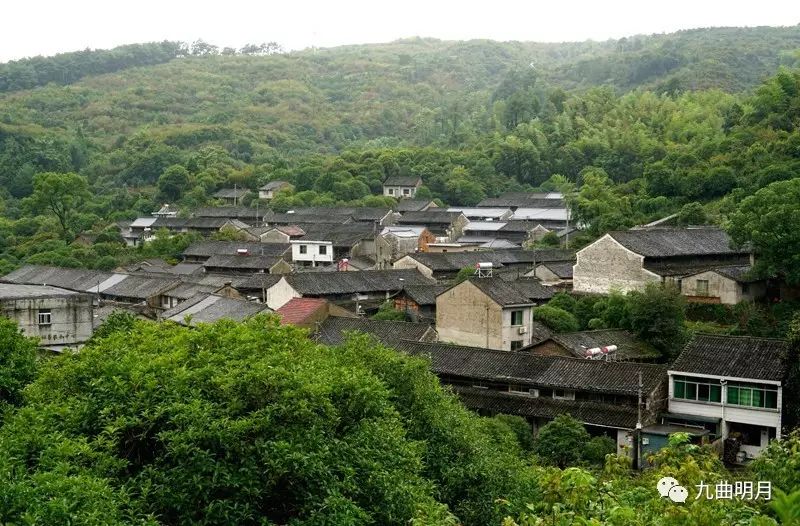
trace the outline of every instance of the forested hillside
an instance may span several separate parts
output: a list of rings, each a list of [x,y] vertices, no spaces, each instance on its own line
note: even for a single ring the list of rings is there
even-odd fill
[[[147,214],[163,202],[174,202],[187,211],[208,202],[215,189],[236,184],[253,188],[269,180],[284,179],[295,184],[296,193],[280,195],[271,205],[279,209],[302,204],[386,204],[378,194],[382,180],[392,174],[420,174],[425,184],[420,194],[467,206],[499,192],[537,187],[575,189],[574,211],[591,228],[584,241],[609,229],[626,227],[685,209],[687,222],[725,221],[742,198],[771,183],[796,177],[798,170],[800,75],[793,69],[800,46],[800,28],[707,29],[602,43],[550,44],[415,40],[278,54],[274,46],[244,52],[220,51],[203,42],[179,48],[185,54],[157,65],[141,66],[137,58],[117,73],[90,75],[68,86],[49,85],[0,95],[0,252],[5,270],[27,261],[110,266],[124,257],[106,228],[116,220]],[[78,173],[72,185],[60,187],[75,210],[68,218],[56,218],[43,195],[54,195],[43,173]],[[69,244],[77,232],[105,233],[100,245],[82,249],[79,258]],[[71,56],[78,66],[95,55],[88,53]],[[24,63],[31,68],[52,64],[43,58]],[[100,51],[96,58],[100,63],[115,53]],[[671,63],[653,66],[654,57]]]

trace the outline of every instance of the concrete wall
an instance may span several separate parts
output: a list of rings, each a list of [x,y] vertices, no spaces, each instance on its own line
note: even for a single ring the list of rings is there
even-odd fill
[[[93,334],[93,307],[91,295],[85,294],[76,294],[64,297],[38,298],[8,300],[0,302],[0,315],[15,321],[26,336],[40,338],[42,347],[80,344],[88,340]],[[38,325],[38,312],[49,309],[51,314],[51,325]]]
[[[260,237],[260,241],[264,243],[290,243],[290,236],[284,233],[274,229],[264,232]]]
[[[334,258],[334,249],[331,243],[314,242],[298,240],[292,242],[291,246],[292,252],[292,261],[296,263],[311,265],[312,266],[333,264]],[[320,254],[320,246],[326,246],[326,254]],[[301,247],[306,247],[306,253],[301,253]]]
[[[573,291],[578,292],[607,294],[613,290],[624,292],[643,289],[647,282],[660,282],[660,276],[643,269],[644,258],[622,246],[609,235],[606,235],[577,253],[577,259],[573,272]]]
[[[469,282],[465,281],[438,296],[436,304],[436,327],[441,341],[470,346],[483,347],[493,349],[504,349],[503,338],[503,311],[497,304],[476,287]]]
[[[525,275],[531,274],[535,277],[539,279],[544,285],[555,285],[565,283],[570,283],[570,280],[564,280],[551,271],[544,265],[538,265],[535,270],[530,273],[528,273]]]
[[[266,290],[266,303],[269,308],[273,310],[277,310],[291,299],[295,297],[303,297],[282,277],[276,284]]]
[[[734,280],[721,275],[714,271],[708,271],[683,278],[681,282],[681,293],[698,301],[705,301],[733,305],[743,301],[749,301],[763,297],[766,293],[766,287],[763,282],[749,283],[747,292],[744,292],[742,285]],[[705,297],[699,295],[697,285],[698,280],[708,280],[708,293]]]
[[[512,341],[522,341],[522,346],[530,344],[531,339],[532,307],[508,308],[504,309],[467,280],[436,297],[436,328],[440,340],[457,344],[501,350],[510,350]],[[523,335],[519,333],[520,326],[511,326],[511,314],[512,310],[523,310],[523,327],[527,328]]]
[[[411,198],[415,197],[417,189],[416,187],[404,186],[389,186],[383,185],[383,195],[398,198]],[[409,193],[404,193],[407,191]]]
[[[419,272],[428,277],[433,278],[433,271],[429,268],[423,265],[411,257],[406,256],[399,259],[393,263],[392,268],[397,269],[417,269]]]

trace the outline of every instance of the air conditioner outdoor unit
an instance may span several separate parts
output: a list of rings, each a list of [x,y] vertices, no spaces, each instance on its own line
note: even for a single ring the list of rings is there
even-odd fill
[[[518,333],[520,334],[524,334],[527,333],[527,327],[525,326],[520,326],[518,329]]]

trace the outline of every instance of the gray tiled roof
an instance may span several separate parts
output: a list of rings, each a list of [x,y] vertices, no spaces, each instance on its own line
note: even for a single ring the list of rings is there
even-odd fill
[[[406,286],[404,289],[407,296],[420,306],[435,306],[436,302],[436,296],[451,287],[448,285],[440,285],[427,284],[421,285]]]
[[[358,332],[371,335],[383,343],[388,343],[402,339],[416,341],[420,341],[432,329],[428,323],[416,323],[400,321],[374,320],[361,318],[335,317],[331,316],[321,323],[314,336],[318,342],[330,345],[337,345],[343,343],[347,337],[347,333]]]
[[[541,264],[549,270],[558,277],[562,279],[573,279],[573,270],[574,264],[571,260],[567,262],[545,262]]]
[[[740,283],[751,283],[759,280],[751,276],[752,267],[749,265],[730,266],[718,267],[713,269],[714,271],[722,276],[729,278]]]
[[[455,220],[464,215],[460,212],[449,212],[443,209],[437,208],[434,208],[423,211],[412,211],[403,213],[397,221],[398,224],[426,225],[431,224],[438,224],[447,225],[452,224]]]
[[[574,261],[574,253],[565,250],[555,249],[538,249],[534,250],[512,249],[485,250],[455,253],[417,253],[407,255],[434,271],[457,271],[466,267],[475,267],[476,263],[489,262],[496,267],[501,267],[505,265],[523,265],[551,261]]]
[[[131,298],[140,300],[144,300],[159,295],[168,290],[182,283],[178,278],[168,278],[154,277],[150,275],[128,275],[123,279],[107,288],[103,289],[100,293],[104,296],[114,298]]]
[[[239,198],[243,197],[249,193],[249,189],[237,188],[225,188],[219,190],[213,194],[213,197],[218,198]]]
[[[609,232],[610,236],[625,247],[634,252],[643,256],[656,258],[663,257],[721,255],[747,253],[745,250],[731,248],[731,241],[728,235],[721,229],[714,227],[697,227],[695,228],[646,228]]]
[[[583,358],[585,349],[615,345],[617,346],[616,356],[618,360],[627,361],[633,361],[654,360],[660,357],[660,353],[650,345],[638,339],[628,331],[617,329],[603,329],[566,333],[552,334],[549,338],[573,353],[574,357]],[[532,347],[544,342],[540,341],[532,344]]]
[[[628,407],[621,405],[614,405],[595,402],[553,399],[548,397],[534,397],[493,390],[464,387],[453,387],[454,391],[459,397],[464,405],[473,410],[484,410],[496,413],[510,414],[527,417],[535,417],[547,419],[552,419],[562,414],[568,414],[586,424],[628,429],[635,428],[637,421],[637,413],[635,407]]]
[[[13,283],[48,285],[78,291],[87,291],[108,279],[114,274],[112,272],[36,265],[27,265],[2,277],[2,281]]]
[[[286,181],[281,181],[270,181],[263,185],[258,189],[262,190],[267,191],[279,189],[285,186],[290,186],[291,184]]]
[[[297,240],[300,241],[306,240],[313,241],[331,241],[335,247],[344,247],[349,248],[361,241],[367,239],[373,239],[376,235],[376,229],[374,225],[369,223],[349,223],[351,224],[331,225],[317,225],[311,226],[305,229],[305,234]]]
[[[530,305],[535,302],[524,294],[518,288],[499,278],[472,278],[468,281],[480,290],[498,304],[502,306],[523,305]],[[460,284],[453,287],[453,288],[461,286]]]
[[[237,255],[239,249],[246,249],[250,255],[261,255],[277,257],[288,253],[291,249],[291,245],[287,243],[266,243],[252,242],[230,241],[201,241],[193,243],[185,249],[183,253],[184,257],[209,257],[217,255]]]
[[[383,186],[417,186],[417,184],[421,183],[421,178],[418,176],[390,176],[384,181]]]
[[[427,356],[431,360],[433,371],[439,375],[481,380],[510,382],[530,386],[633,395],[638,394],[638,373],[642,372],[643,392],[649,393],[666,380],[666,366],[625,362],[612,362],[551,356],[539,356],[521,352],[502,351],[440,343],[429,343],[403,341],[392,344],[395,348],[413,355]]]
[[[702,334],[696,334],[683,350],[669,370],[681,373],[694,373],[718,376],[778,381],[783,379],[787,370],[787,354],[789,350],[789,344],[786,340],[740,336],[726,336]]]
[[[0,300],[31,299],[40,298],[79,296],[78,292],[51,286],[43,285],[7,284],[2,284],[0,287]]]
[[[408,285],[432,284],[434,281],[424,276],[415,269],[409,270],[372,270],[345,272],[312,272],[286,275],[287,280],[294,289],[305,296],[330,295],[383,292],[384,291],[396,291]]]
[[[269,310],[266,305],[212,294],[205,294],[201,293],[162,313],[162,319],[167,319],[183,324],[187,316],[191,316],[191,324],[202,323],[211,323],[223,319],[227,319],[235,321],[241,321],[255,315]]]
[[[275,285],[285,275],[277,274],[258,273],[247,278],[243,279],[234,285],[235,288],[243,290],[258,290],[267,289]]]
[[[422,211],[430,206],[433,201],[429,199],[401,199],[395,206],[395,210],[399,212],[407,212],[416,211],[414,212]]]
[[[237,269],[250,269],[254,271],[266,270],[272,267],[282,259],[281,257],[255,254],[249,255],[216,255],[211,257],[203,263],[204,268]]]

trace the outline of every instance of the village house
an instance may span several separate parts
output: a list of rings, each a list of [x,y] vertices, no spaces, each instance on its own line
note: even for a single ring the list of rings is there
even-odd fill
[[[414,198],[418,189],[422,186],[422,179],[417,176],[389,176],[383,183],[383,195],[386,196],[398,198]]]
[[[377,254],[376,242],[381,242],[377,233],[377,224],[361,223],[352,223],[344,225],[321,225],[309,226],[305,228],[305,233],[301,238],[291,241],[292,251],[292,261],[297,265],[314,267],[321,266],[329,266],[335,263],[356,258],[369,258],[373,260]]]
[[[577,252],[577,260],[573,270],[573,290],[577,292],[607,294],[613,290],[624,292],[643,289],[648,282],[672,283],[683,289],[681,279],[685,276],[720,267],[736,265],[749,265],[750,253],[743,249],[732,248],[730,239],[723,230],[713,227],[691,227],[687,228],[645,228],[610,232],[593,243]]]
[[[566,205],[562,194],[558,192],[507,192],[498,197],[490,198],[485,198],[476,205],[478,207],[497,207],[510,208],[513,210],[520,208],[566,209]]]
[[[0,315],[17,323],[20,329],[25,335],[39,340],[41,347],[56,351],[81,345],[89,339],[93,332],[93,300],[91,295],[47,285],[7,284],[0,285]]]
[[[468,218],[460,212],[449,212],[445,210],[437,209],[428,209],[430,210],[419,212],[407,212],[402,214],[396,221],[396,225],[413,226],[424,226],[441,241],[454,241],[463,235],[464,228],[469,222]]]
[[[783,389],[789,370],[789,344],[785,340],[751,337],[696,334],[669,369],[669,411],[664,423],[692,426],[708,429],[712,434],[725,440],[725,453],[727,460],[741,463],[758,455],[772,440],[782,438],[784,403]]]
[[[734,305],[743,301],[751,301],[763,298],[767,293],[767,285],[766,280],[754,278],[750,274],[752,269],[751,265],[740,265],[736,266],[723,266],[680,277],[681,292],[690,302],[717,303],[729,305]]]
[[[251,192],[245,188],[225,188],[219,190],[212,195],[213,198],[223,201],[225,204],[235,206],[241,203],[243,199]]]
[[[202,264],[206,272],[211,273],[249,274],[258,273],[283,274],[292,272],[293,268],[291,264],[285,260],[282,256],[271,256],[248,252],[248,253],[232,255],[216,255],[212,256]]]
[[[579,358],[595,358],[613,361],[652,363],[658,362],[662,355],[651,345],[637,338],[629,331],[618,329],[600,329],[566,333],[551,333],[544,338],[531,344],[523,350],[536,355],[549,356],[557,356]]]
[[[434,243],[436,239],[434,235],[424,226],[396,225],[384,227],[380,234],[381,238],[387,243],[381,245],[385,249],[378,252],[376,260],[384,266],[389,266],[397,259],[407,254],[419,252],[427,252],[429,243]]]
[[[214,256],[222,256],[253,255],[266,256],[288,260],[291,256],[291,245],[286,243],[267,243],[236,241],[200,241],[191,244],[186,248],[182,254],[184,263],[204,263]]]
[[[552,292],[532,281],[523,291],[516,283],[511,283],[499,278],[477,277],[462,282],[440,293],[436,298],[436,328],[442,341],[471,346],[479,346],[491,349],[511,351],[517,350],[530,344],[533,325],[533,307],[552,298]]]
[[[193,326],[199,323],[212,323],[224,319],[235,321],[242,321],[264,312],[269,312],[269,308],[264,304],[247,301],[222,295],[206,293],[200,293],[161,314],[162,319],[169,320],[184,325]]]
[[[258,188],[258,195],[259,199],[270,200],[274,198],[277,193],[283,190],[293,190],[294,186],[290,183],[285,181],[270,181]]]
[[[475,268],[480,263],[492,263],[493,271],[508,275],[513,274],[517,277],[521,277],[532,271],[535,266],[542,262],[574,262],[574,253],[561,249],[537,249],[533,250],[511,249],[468,251],[470,252],[426,253],[417,253],[404,256],[394,262],[393,268],[400,269],[415,268],[425,275],[438,280],[448,280],[454,278],[462,268]]]
[[[287,283],[301,296],[323,298],[358,314],[371,310],[376,310],[384,302],[391,299],[407,285],[433,284],[433,282],[415,270],[367,270],[358,272],[311,272],[286,275]]]
[[[642,380],[641,423],[646,426],[656,421],[665,408],[666,388],[666,366],[658,365],[567,358],[556,356],[537,356],[526,353],[501,351],[441,343],[403,341],[391,343],[397,349],[412,355],[426,356],[431,362],[432,370],[443,383],[453,386],[456,393],[467,407],[483,415],[508,414],[521,416],[528,421],[535,436],[541,427],[560,414],[568,414],[581,421],[592,436],[606,435],[616,441],[618,453],[624,453],[632,444],[632,434],[637,425],[638,383],[640,373]]]

